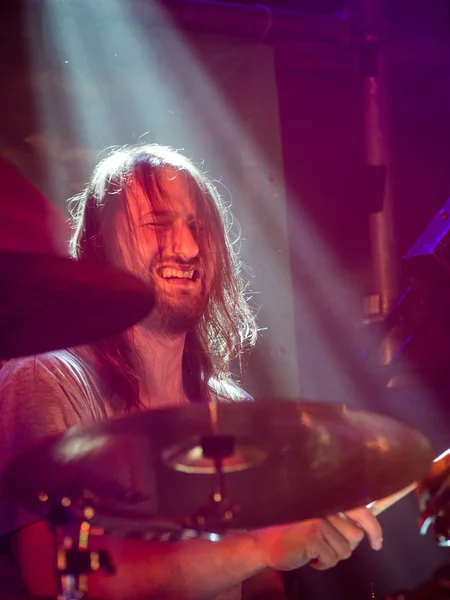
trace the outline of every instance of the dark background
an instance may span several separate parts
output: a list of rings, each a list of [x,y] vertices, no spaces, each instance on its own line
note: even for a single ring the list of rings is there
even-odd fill
[[[362,195],[364,152],[362,132],[361,83],[352,51],[330,53],[317,68],[301,64],[278,47],[276,51],[286,179],[295,191],[294,202],[301,202],[321,229],[355,282],[365,294],[373,292],[367,206]],[[424,1],[402,2],[393,0],[384,3],[384,47],[387,69],[387,93],[390,123],[395,222],[399,261],[450,195],[450,6],[446,1]],[[415,497],[404,500],[380,517],[384,532],[384,550],[375,554],[364,544],[350,560],[325,573],[314,573],[305,569],[287,577],[293,585],[292,598],[333,598],[359,600],[384,597],[395,590],[413,588],[431,576],[437,565],[449,563],[448,548],[437,548],[432,536],[421,538],[416,527],[417,509]],[[423,369],[422,385],[428,397],[424,400],[417,386],[392,393],[383,407],[401,417],[414,420],[443,446],[448,439],[449,371],[448,334],[440,319],[419,336],[412,357],[417,367]],[[345,9],[345,2],[300,2],[302,6],[326,11]],[[435,400],[430,403],[428,395],[432,388]]]

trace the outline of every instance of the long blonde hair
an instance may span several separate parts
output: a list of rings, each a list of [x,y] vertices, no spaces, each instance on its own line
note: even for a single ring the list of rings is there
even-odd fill
[[[232,218],[229,208],[225,205],[213,183],[189,159],[167,146],[151,145],[126,146],[116,149],[98,164],[85,190],[70,200],[73,229],[70,250],[73,257],[91,259],[108,264],[112,263],[108,248],[107,234],[115,210],[121,206],[127,207],[127,190],[131,181],[136,182],[150,200],[159,192],[162,172],[165,168],[170,167],[184,174],[197,205],[197,211],[203,223],[203,243],[210,244],[215,253],[215,268],[208,305],[196,327],[187,333],[183,357],[183,384],[188,397],[195,402],[209,399],[209,383],[212,378],[226,387],[233,381],[230,371],[230,361],[256,343],[257,328],[253,312],[248,303],[241,271],[242,265],[230,237]],[[120,398],[120,409],[127,411],[139,407],[138,379],[128,332],[95,344],[93,348],[107,393]]]

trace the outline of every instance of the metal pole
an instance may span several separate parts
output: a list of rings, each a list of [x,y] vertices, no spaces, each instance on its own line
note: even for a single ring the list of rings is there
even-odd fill
[[[398,270],[393,217],[393,201],[389,163],[388,126],[386,116],[385,73],[382,47],[380,42],[382,25],[380,0],[362,0],[363,12],[363,39],[360,51],[361,63],[361,72],[363,79],[364,112],[367,174],[367,198],[370,208],[370,232],[375,296],[371,301],[377,318],[381,320],[389,313],[399,296]],[[390,363],[395,349],[393,339],[387,338],[383,344],[380,359],[383,364]]]

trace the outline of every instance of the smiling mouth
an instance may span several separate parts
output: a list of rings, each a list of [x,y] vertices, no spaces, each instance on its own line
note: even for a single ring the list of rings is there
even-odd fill
[[[200,274],[198,269],[191,269],[185,270],[168,267],[160,267],[157,271],[157,273],[162,279],[167,280],[186,280],[190,281],[195,282],[200,278]]]

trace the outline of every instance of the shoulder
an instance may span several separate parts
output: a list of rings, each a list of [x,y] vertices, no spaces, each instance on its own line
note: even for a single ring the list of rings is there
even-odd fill
[[[20,403],[24,410],[30,411],[34,407],[41,412],[47,410],[58,413],[63,412],[67,415],[65,421],[69,426],[79,421],[92,420],[105,417],[97,400],[97,392],[94,375],[87,361],[76,352],[71,350],[61,350],[24,358],[10,360],[0,371],[0,388],[1,402],[4,409],[9,405],[16,411],[15,405]]]
[[[82,372],[81,364],[69,350],[59,351],[21,358],[13,359],[9,360],[0,370],[0,384],[3,390],[10,385],[24,387],[28,384],[45,384],[49,386],[56,383],[67,383],[74,378],[76,374]]]
[[[35,356],[9,360],[0,371],[0,382],[1,402],[3,411],[10,409],[15,414],[23,412],[33,412],[33,407],[40,412],[47,411],[53,406],[64,406],[63,400],[66,393],[66,388],[70,388],[71,384],[69,372],[61,361],[50,353]]]
[[[254,401],[254,398],[233,381],[229,380],[222,380],[212,377],[208,383],[211,394],[215,400],[222,401]]]
[[[44,354],[40,355],[32,356],[21,358],[11,359],[0,369],[0,383],[3,392],[6,387],[24,387],[28,384],[35,383],[39,380],[46,379],[52,380],[58,376],[58,371],[55,360],[50,354]]]

